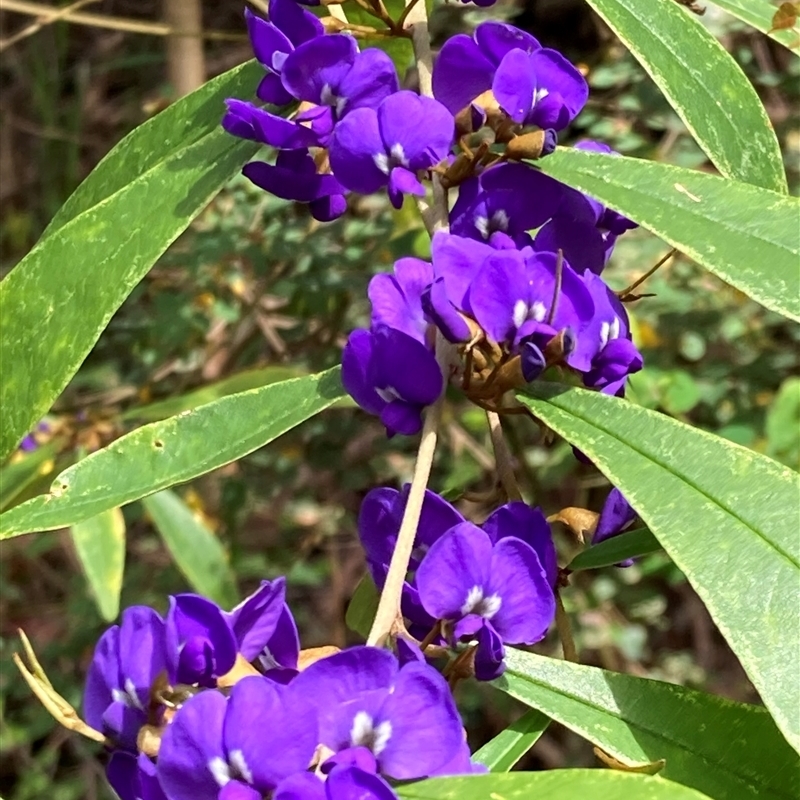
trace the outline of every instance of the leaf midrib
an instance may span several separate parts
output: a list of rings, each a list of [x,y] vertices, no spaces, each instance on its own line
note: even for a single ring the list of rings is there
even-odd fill
[[[508,672],[524,682],[533,684],[558,696],[562,696],[612,717],[630,728],[638,729],[677,748],[724,773],[731,775],[754,791],[759,792],[766,789],[776,797],[788,800],[795,800],[791,794],[786,794],[762,783],[756,782],[752,775],[744,775],[734,769],[728,767],[722,762],[717,761],[695,747],[687,745],[666,735],[660,731],[653,731],[640,722],[630,720],[623,717],[620,712],[616,713],[603,706],[574,694],[566,690],[556,689],[551,685],[525,674],[509,668]],[[564,722],[562,716],[562,724],[572,728],[573,723]],[[517,695],[522,702],[531,702]],[[581,730],[589,732],[588,727]],[[602,746],[609,746],[607,742]],[[546,713],[542,708],[535,706]]]
[[[782,556],[794,568],[800,570],[800,564],[789,554],[764,534],[733,511],[699,487],[691,480],[666,466],[659,460],[621,438],[616,434],[597,423],[589,420],[576,411],[565,409],[548,400],[544,401],[563,412],[574,416],[586,424],[604,433],[624,446],[629,448],[639,455],[655,464],[670,474],[682,481],[724,512],[729,515],[755,534],[778,554]]]

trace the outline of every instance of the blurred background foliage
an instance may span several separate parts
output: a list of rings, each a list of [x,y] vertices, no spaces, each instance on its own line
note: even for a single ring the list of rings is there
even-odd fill
[[[274,199],[238,177],[217,197],[129,297],[35,436],[39,449],[17,454],[0,470],[0,510],[46,490],[59,470],[131,429],[227,394],[335,365],[348,331],[367,320],[366,283],[403,254],[427,255],[427,240],[409,206],[396,213],[378,196],[355,200],[347,217],[326,226],[313,221],[301,207]],[[180,506],[192,517],[190,552],[202,542],[200,564],[186,562],[186,548],[138,502],[124,508],[126,562],[120,604],[147,603],[164,610],[166,594],[193,589],[215,560],[243,596],[263,578],[288,575],[289,597],[306,647],[357,641],[344,625],[344,613],[365,567],[356,532],[356,514],[365,491],[376,485],[400,485],[410,477],[415,441],[387,440],[378,422],[343,402],[258,452],[175,490]],[[122,136],[170,100],[162,38],[55,22],[3,49],[0,69],[0,268],[4,274],[25,254],[56,210],[91,168]],[[644,285],[650,296],[628,307],[647,367],[631,381],[630,400],[665,412],[796,467],[800,458],[799,330],[678,255]],[[55,726],[10,665],[18,626],[26,629],[56,687],[78,707],[91,650],[105,624],[69,530],[4,541],[0,563],[0,794],[7,800],[109,798],[94,746]],[[630,568],[576,573],[566,596],[583,662],[686,684],[749,702],[758,698],[685,578],[663,553],[654,553]],[[707,160],[650,79],[581,0],[528,0],[523,6],[503,2],[491,10],[567,53],[585,71],[593,94],[563,144],[584,136],[600,139],[627,154],[710,171]],[[800,187],[800,58],[709,4],[703,20],[731,52],[758,90],[782,143],[792,193]],[[565,442],[546,443],[528,419],[508,418],[507,429],[527,498],[550,514],[566,506],[601,507],[609,486],[598,472],[577,462]],[[432,484],[478,520],[488,512],[479,495],[492,488],[490,447],[483,413],[456,400],[448,406]],[[250,58],[238,0],[204,3],[203,28],[236,33],[235,37],[205,43],[208,77]],[[481,745],[521,713],[513,700],[485,686],[463,686],[460,698],[473,745]],[[606,275],[619,290],[641,275],[669,249],[649,233],[636,230],[621,239]],[[589,745],[553,724],[522,765],[529,768],[595,764]],[[455,4],[437,8],[433,29],[438,42],[486,17],[485,12]],[[101,0],[90,9],[99,14],[156,22],[161,8],[155,1]],[[24,29],[31,17],[1,11],[3,39]],[[573,539],[556,525],[564,560],[578,549]],[[559,645],[549,638],[536,649],[555,656]]]

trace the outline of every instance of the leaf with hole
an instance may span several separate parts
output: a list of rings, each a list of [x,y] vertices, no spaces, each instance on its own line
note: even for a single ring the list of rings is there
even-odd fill
[[[56,478],[49,494],[36,497],[0,515],[0,539],[34,531],[49,530],[75,524],[105,510],[128,503],[173,485],[187,481],[246,455],[335,403],[344,394],[338,367],[322,373],[273,384],[225,397],[163,421],[144,426],[126,435],[67,469]]]
[[[554,384],[534,383],[519,398],[535,416],[586,454],[622,493],[694,587],[791,744],[800,750],[800,684],[796,679],[796,644],[800,639],[800,618],[797,607],[797,588],[800,583],[800,540],[797,523],[800,476],[770,458],[627,401],[586,390]]]

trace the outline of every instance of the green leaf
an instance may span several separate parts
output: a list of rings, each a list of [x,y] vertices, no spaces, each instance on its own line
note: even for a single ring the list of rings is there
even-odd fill
[[[797,48],[800,44],[800,33],[796,30],[779,30],[770,32],[772,28],[772,19],[778,7],[778,2],[773,3],[768,0],[712,0],[713,4],[727,11],[734,16],[752,26],[763,33],[768,34],[771,38],[787,47],[794,54],[800,56],[800,52]]]
[[[665,760],[658,776],[682,783],[719,800],[789,800],[797,797],[800,786],[797,756],[787,744],[764,708],[738,703],[673,684],[626,675],[509,649],[506,656],[507,671],[494,683],[504,691],[578,733],[624,763],[635,765]]]
[[[614,565],[627,559],[640,557],[661,550],[661,544],[647,528],[640,528],[617,535],[587,548],[574,557],[567,568],[572,571],[601,568]]]
[[[0,539],[34,531],[54,529],[74,524],[110,508],[122,505],[173,485],[184,482],[238,459],[267,443],[333,404],[343,395],[338,367],[322,373],[279,383],[229,396],[163,421],[144,426],[126,435],[67,469],[55,479],[49,494],[33,498],[0,515]]]
[[[598,800],[705,800],[707,795],[655,776],[633,774],[613,770],[583,769],[560,769],[540,772],[519,772],[432,779],[396,787],[396,794],[404,800],[531,800],[536,797],[545,800],[575,800],[579,798],[592,798]]]
[[[123,577],[125,557],[125,522],[120,508],[111,508],[78,524],[73,525],[70,530],[73,543],[100,615],[107,622],[114,621],[119,611],[119,603]]]
[[[139,127],[118,144],[79,188],[39,242],[0,284],[0,344],[4,365],[0,399],[4,420],[0,433],[0,458],[8,454],[50,407],[81,364],[119,306],[154,263],[220,189],[258,149],[258,144],[236,139],[223,131],[219,124],[226,96],[253,92],[259,70],[250,63],[224,74],[175,104],[161,115]]]
[[[348,628],[365,639],[368,637],[377,610],[380,593],[369,574],[365,574],[359,582],[348,605],[345,621]]]
[[[214,533],[200,521],[182,499],[173,491],[165,490],[144,499],[143,504],[179,569],[193,588],[200,594],[211,599],[223,608],[231,609],[238,601],[235,579],[229,565],[227,553]]]
[[[121,421],[135,420],[148,422],[164,419],[211,402],[222,397],[301,376],[301,371],[296,367],[277,365],[267,367],[240,372],[218,382],[207,385],[179,396],[169,398],[126,410],[120,417]]]
[[[581,389],[534,382],[520,399],[534,415],[586,454],[623,494],[695,588],[789,741],[796,749],[800,748],[800,683],[796,679],[796,645],[800,638],[800,618],[797,607],[797,587],[800,580],[800,538],[797,526],[798,475],[767,457],[624,400]]]
[[[555,153],[537,162],[542,171],[586,193],[628,216],[766,307],[800,322],[800,227],[797,223],[800,201],[765,189],[699,172],[639,159],[558,148]]]
[[[550,718],[534,709],[530,709],[490,741],[473,754],[472,760],[477,763],[483,764],[492,772],[501,773],[510,771],[518,762],[534,745],[545,731],[550,722]]]
[[[649,0],[587,0],[613,30],[653,79],[701,147],[724,176],[780,192],[788,192],[780,147],[766,112],[751,83],[734,60],[697,17],[673,2],[653,2]]]
[[[61,443],[57,441],[52,441],[29,453],[23,455],[0,468],[0,511],[7,509],[26,488],[38,478],[52,471],[54,462],[53,460]]]
[[[790,377],[783,382],[767,413],[766,422],[767,450],[768,454],[779,458],[785,463],[799,467],[800,453],[800,377]]]

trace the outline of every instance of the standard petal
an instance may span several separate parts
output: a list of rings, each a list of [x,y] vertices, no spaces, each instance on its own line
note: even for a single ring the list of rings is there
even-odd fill
[[[158,780],[170,800],[218,800],[218,791],[230,780],[230,771],[225,756],[222,735],[224,718],[227,705],[225,697],[215,690],[208,690],[195,695],[183,704],[163,733],[158,759],[157,770]]]
[[[464,741],[462,723],[446,681],[434,668],[426,664],[411,663],[401,668],[392,691],[381,709],[381,718],[390,724],[391,732],[385,747],[378,756],[381,772],[398,780],[421,778],[432,774],[452,760],[456,756]]]
[[[448,297],[444,277],[437,277],[422,296],[422,305],[426,316],[430,318],[445,338],[452,343],[467,342],[471,337],[471,331],[467,322]]]
[[[523,502],[511,502],[503,505],[490,514],[481,526],[495,544],[502,539],[512,537],[523,540],[533,548],[545,570],[551,585],[555,584],[558,570],[556,550],[551,529],[541,509],[532,507]]]
[[[514,121],[518,123],[522,122],[533,106],[536,92],[536,75],[530,67],[529,59],[525,52],[519,49],[513,49],[504,56],[493,78],[492,91],[502,110]]]
[[[474,99],[491,88],[494,65],[481,51],[473,39],[463,33],[449,38],[442,47],[435,61],[432,79],[434,97],[441,102],[453,116],[467,106]]]
[[[555,616],[555,599],[553,590],[545,570],[532,547],[521,540],[512,538],[503,538],[494,546],[491,559],[491,576],[489,590],[501,598],[500,607],[491,619],[491,624],[503,641],[510,644],[533,644],[544,637]]]
[[[353,37],[341,34],[333,34],[314,38],[298,46],[286,59],[281,69],[283,85],[297,99],[315,103],[328,102],[332,94],[338,98],[338,88],[352,66],[358,51],[357,45]]]
[[[299,674],[292,684],[292,688],[302,696],[308,696],[322,714],[328,714],[339,705],[356,697],[361,693],[381,689],[387,689],[391,686],[398,669],[396,658],[388,651],[373,647],[357,646],[340,652],[315,662]]]
[[[480,24],[475,31],[475,40],[481,51],[495,64],[499,64],[505,55],[513,49],[519,49],[529,54],[541,49],[540,43],[530,34],[510,24],[496,21],[488,21]]]
[[[83,700],[84,717],[87,723],[96,730],[101,730],[103,714],[112,701],[112,690],[121,686],[119,652],[119,626],[115,625],[108,629],[97,642],[87,677]]]
[[[268,7],[269,18],[272,23],[285,34],[290,41],[296,46],[315,37],[325,35],[324,27],[319,19],[312,13],[300,8],[294,0],[270,0]]]
[[[351,111],[363,107],[377,108],[382,101],[399,90],[399,82],[395,66],[390,57],[383,51],[377,48],[368,48],[356,55],[352,67],[339,85],[339,91],[342,101],[340,116],[345,115]]]
[[[468,311],[466,298],[470,285],[488,257],[495,253],[494,248],[472,239],[440,231],[434,234],[431,245],[434,277],[443,277],[448,298],[458,310]]]
[[[151,685],[157,676],[167,668],[166,630],[164,621],[158,613],[146,606],[132,606],[122,613],[119,637],[120,675],[122,682],[121,686],[129,695],[135,693],[140,706],[145,707],[148,703]]]
[[[261,65],[268,69],[272,70],[273,53],[289,53],[295,48],[287,36],[274,24],[267,21],[245,8],[245,17],[248,33],[255,57]]]
[[[529,276],[522,254],[517,251],[504,250],[496,251],[486,259],[483,266],[471,284],[468,301],[472,314],[491,340],[498,343],[506,341],[534,310],[528,301],[530,291]]]
[[[371,108],[360,108],[350,113],[335,126],[330,146],[330,162],[332,170],[337,179],[348,189],[369,195],[388,183],[388,160],[378,126],[377,113]],[[378,164],[387,164],[384,171]]]
[[[402,516],[405,501],[397,490],[386,487],[371,489],[362,502],[358,517],[358,531],[360,540],[368,560],[381,564],[388,564],[392,554]]]
[[[556,50],[543,48],[530,56],[531,65],[536,76],[538,88],[547,90],[551,98],[557,99],[556,103],[537,103],[526,120],[529,124],[535,124],[542,128],[561,130],[574,120],[585,104],[588,97],[588,84],[577,68]]]
[[[464,610],[475,586],[481,591],[488,581],[488,571],[491,559],[492,545],[489,536],[470,522],[464,522],[451,529],[430,547],[417,571],[415,580],[421,601],[426,611],[436,619],[456,619],[469,611]]]
[[[223,128],[233,135],[267,144],[277,148],[305,148],[319,145],[319,137],[311,130],[295,122],[270,113],[251,104],[234,98],[226,99],[227,112],[222,119]]]
[[[299,654],[299,638],[296,624],[288,606],[284,603],[282,611],[279,617],[273,634],[257,658],[259,665],[266,672],[273,670],[296,670]],[[272,673],[269,678],[275,678]]]
[[[422,309],[422,295],[433,279],[433,269],[430,263],[417,258],[409,257],[399,259],[394,266],[394,275],[381,274],[372,278],[368,287],[368,296],[372,307],[371,322],[374,326],[383,324],[401,331],[423,343],[428,324]]]
[[[273,634],[285,606],[285,577],[280,577],[271,582],[263,580],[258,590],[244,600],[229,613],[223,613],[236,639],[238,651],[248,661],[252,661],[263,649]]]
[[[282,687],[262,676],[248,676],[236,683],[231,692],[223,728],[223,739],[229,762],[246,781],[264,793],[274,788],[285,778],[306,769],[311,760],[319,740],[316,712],[306,697],[293,690],[292,685]]]

